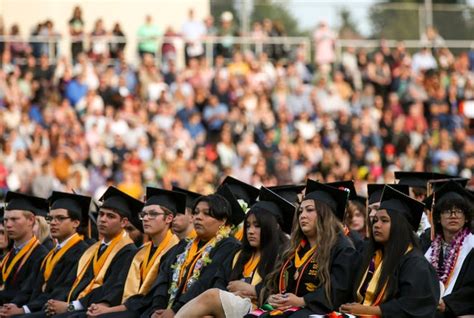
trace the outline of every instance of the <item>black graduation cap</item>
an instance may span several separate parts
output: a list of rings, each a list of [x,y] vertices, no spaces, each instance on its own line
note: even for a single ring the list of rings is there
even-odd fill
[[[184,189],[179,187],[173,186],[172,189],[173,191],[182,193],[186,195],[186,207],[192,209],[197,198],[201,197],[203,195],[201,194]],[[177,213],[184,213],[184,209],[183,211],[177,211]]]
[[[474,196],[472,192],[464,188],[463,184],[467,184],[467,182],[462,181],[460,182],[453,179],[438,184],[438,188],[433,194],[429,196],[423,201],[426,205],[427,210],[433,208],[433,199],[435,204],[442,198],[462,199],[474,202]],[[458,179],[463,179],[462,177]]]
[[[444,179],[453,178],[452,176],[444,174],[428,172],[415,172],[397,171],[394,178],[399,180],[399,184],[406,185],[410,187],[424,188],[425,189],[427,188],[427,184],[429,180]]]
[[[343,220],[349,193],[348,191],[342,190],[307,178],[306,192],[304,200],[311,199],[323,202],[327,204],[333,211],[339,220]]]
[[[47,216],[49,209],[48,201],[43,198],[32,196],[17,192],[8,191],[4,200],[6,204],[5,211],[12,210],[20,210],[29,211],[38,216],[43,216],[43,217]]]
[[[227,184],[221,184],[218,188],[216,192],[218,194],[224,197],[229,203],[231,207],[231,216],[229,222],[234,225],[236,226],[240,224],[245,218],[245,212],[242,208],[237,198],[232,192],[230,188]]]
[[[0,222],[3,222],[4,216],[4,208],[2,205],[0,208]]]
[[[259,199],[255,204],[251,206],[250,210],[257,209],[262,209],[267,211],[273,214],[280,225],[281,229],[287,234],[291,234],[293,219],[296,209],[294,205],[281,196],[267,188],[261,186],[260,190]]]
[[[287,201],[295,205],[299,204],[298,203],[298,194],[302,193],[305,187],[304,183],[303,185],[284,185],[268,187],[268,189],[272,191],[278,195],[282,197]]]
[[[380,209],[386,209],[389,214],[394,213],[401,213],[408,221],[412,227],[414,231],[417,231],[419,226],[424,209],[425,206],[424,203],[420,202],[397,190],[389,186],[385,186],[382,195],[380,203]]]
[[[51,195],[48,199],[50,206],[50,210],[57,209],[65,209],[72,212],[76,213],[81,216],[81,224],[88,225],[89,210],[91,201],[91,197],[70,193],[61,192],[53,191]]]
[[[325,183],[325,184],[341,190],[347,191],[349,194],[348,200],[357,200],[358,198],[357,191],[356,193],[354,182],[353,180],[347,180],[343,181],[338,181],[329,183]]]
[[[185,213],[186,203],[186,197],[185,193],[150,187],[146,187],[146,197],[145,206],[154,205],[159,205],[164,207],[168,209],[175,215],[178,213]]]
[[[107,208],[112,209],[118,212],[122,217],[127,217],[132,224],[138,229],[143,232],[143,228],[142,223],[138,216],[138,214],[143,210],[144,203],[132,197],[116,188],[110,185],[109,187],[100,199],[102,202],[101,208]]]
[[[397,190],[407,195],[409,195],[409,186],[407,185],[397,184],[369,184],[367,185],[368,197],[368,202],[369,206],[371,204],[380,202],[383,190],[385,186],[386,185],[388,185]]]
[[[470,179],[466,178],[448,178],[450,179],[445,179],[431,180],[428,182],[431,186],[432,192],[436,192],[437,191],[447,183],[451,181],[453,181],[457,183],[463,188],[465,188]]]
[[[244,200],[249,206],[256,202],[256,200],[259,194],[259,189],[256,188],[248,184],[230,176],[227,176],[222,183],[227,185],[236,198],[239,199]]]

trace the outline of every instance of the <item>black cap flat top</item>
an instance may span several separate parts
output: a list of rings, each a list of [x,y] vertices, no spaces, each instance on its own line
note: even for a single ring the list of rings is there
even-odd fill
[[[34,214],[39,216],[43,216],[43,217],[47,215],[49,210],[49,205],[46,199],[28,195],[22,193],[9,191],[6,195],[5,200],[6,205],[5,209],[6,211],[13,210],[20,210],[32,212]]]

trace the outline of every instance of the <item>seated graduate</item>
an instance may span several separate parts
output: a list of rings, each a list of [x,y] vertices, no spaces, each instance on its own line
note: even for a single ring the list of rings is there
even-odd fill
[[[265,296],[267,303],[272,307],[262,316],[291,317],[307,317],[311,314],[326,314],[332,312],[342,304],[350,299],[351,295],[353,276],[353,267],[357,265],[357,254],[352,243],[346,236],[339,220],[343,217],[349,193],[308,179],[305,195],[297,211],[290,241],[290,246],[285,252],[272,273],[266,279]],[[262,315],[261,311],[249,314],[249,317]]]
[[[185,210],[181,211],[177,211],[176,215],[174,216],[171,229],[176,236],[181,240],[186,238],[189,239],[195,239],[196,235],[193,224],[192,212],[192,208],[196,199],[203,195],[197,193],[174,186],[172,187],[172,191],[184,193],[186,197],[186,206]]]
[[[89,247],[83,254],[78,263],[77,271],[69,273],[74,277],[74,282],[65,300],[49,299],[45,311],[48,316],[55,315],[59,317],[86,317],[86,311],[95,304],[100,304],[106,306],[120,305],[127,273],[124,269],[129,268],[136,249],[134,242],[126,233],[125,228],[129,221],[137,228],[141,228],[141,222],[138,218],[138,213],[143,209],[143,203],[112,186],[111,185],[100,199],[103,203],[99,210],[98,223],[98,230],[102,240]]]
[[[87,314],[90,317],[139,317],[142,311],[150,306],[152,301],[150,291],[156,279],[161,261],[169,250],[179,242],[179,238],[171,232],[170,228],[173,217],[179,211],[184,211],[186,196],[182,193],[149,187],[146,188],[146,199],[144,208],[140,213],[140,218],[143,223],[143,232],[152,240],[144,244],[134,257],[128,273],[122,298],[122,304],[117,306],[109,307],[100,304],[92,305]]]
[[[33,228],[36,221],[35,215],[39,214],[46,215],[48,211],[48,203],[46,199],[31,196],[15,192],[7,192],[5,199],[4,223],[9,239],[13,240],[13,247],[5,256],[0,264],[1,277],[0,278],[0,305],[10,303],[17,294],[26,284],[30,284],[35,281],[41,263],[48,252],[46,248],[42,246],[38,239],[33,235]]]
[[[198,198],[193,208],[194,227],[197,235],[195,239],[190,241],[182,240],[179,245],[172,249],[166,261],[161,264],[153,296],[153,304],[141,317],[174,317],[176,312],[184,305],[208,289],[215,287],[218,277],[216,273],[230,266],[235,253],[240,248],[240,243],[230,235],[232,225],[240,224],[244,218],[244,213],[241,209],[237,215],[233,214],[229,203],[224,197],[218,194],[213,194]]]
[[[35,282],[24,287],[16,295],[10,304],[6,304],[0,312],[0,314],[6,316],[26,314],[25,316],[31,317],[30,313],[42,311],[44,306],[49,299],[56,299],[65,301],[67,294],[73,283],[73,278],[69,275],[72,270],[76,270],[79,259],[88,246],[83,240],[83,237],[77,232],[83,222],[87,224],[89,207],[91,201],[90,197],[70,193],[58,192],[54,191],[48,200],[50,205],[50,211],[45,219],[49,222],[52,236],[57,242],[56,246],[50,251],[43,261],[38,269],[33,269],[39,271]]]
[[[471,224],[473,208],[474,196],[455,181],[449,181],[427,199],[429,205],[434,200],[433,222],[434,226],[434,239],[425,255],[437,272],[442,286],[441,291],[441,299],[438,306],[437,317],[454,317],[474,314],[474,236],[471,232]]]
[[[206,316],[236,318],[240,318],[256,307],[265,276],[273,270],[278,256],[287,246],[288,240],[284,232],[290,235],[295,207],[289,202],[263,186],[260,190],[259,201],[252,205],[244,220],[244,234],[241,250],[235,255],[232,266],[228,268],[228,279],[223,279],[227,284],[208,290],[182,307],[175,317],[201,317]],[[226,187],[222,187],[221,194],[228,198],[228,202],[233,202],[233,208],[240,209],[240,205],[230,192],[226,193]]]
[[[436,192],[447,183],[451,181],[459,184],[464,189],[470,179],[464,178],[448,178],[450,179],[445,179],[429,180],[427,186],[430,196],[426,198],[423,202],[425,205],[425,211],[429,219],[432,226],[419,235],[420,240],[420,244],[421,250],[425,253],[431,245],[435,235],[435,229],[433,226],[433,214],[434,204],[436,200],[433,200],[433,196],[432,194]],[[465,193],[469,195],[470,194],[468,190],[465,190]]]
[[[341,306],[342,312],[358,315],[369,315],[387,317],[433,317],[435,312],[439,297],[439,286],[434,269],[424,257],[418,246],[418,240],[414,232],[418,227],[423,212],[424,204],[386,185],[383,192],[379,209],[375,214],[370,233],[370,238],[362,257],[362,264],[355,280],[355,297],[358,303],[348,303]]]

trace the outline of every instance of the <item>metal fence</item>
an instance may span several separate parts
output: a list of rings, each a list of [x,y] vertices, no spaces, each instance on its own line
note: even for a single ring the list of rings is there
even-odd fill
[[[310,37],[270,37],[262,39],[257,39],[250,37],[208,37],[202,40],[202,44],[204,48],[204,56],[212,66],[215,56],[215,45],[221,43],[232,43],[234,49],[244,51],[248,50],[258,55],[264,51],[265,47],[273,45],[281,45],[285,47],[288,54],[285,59],[291,59],[296,48],[304,50],[307,62],[310,63],[314,55],[314,43]],[[31,46],[37,45],[41,46],[41,53],[47,55],[51,64],[55,64],[59,56],[65,54],[57,48],[69,46],[72,40],[70,37],[50,36],[33,36],[26,39],[21,37],[0,36],[0,43],[25,43]],[[157,37],[156,40],[159,48],[156,53],[156,59],[157,63],[161,63],[163,59],[161,48],[164,43],[172,44],[176,50],[176,57],[179,63],[183,64],[184,60],[184,48],[185,42],[183,38],[179,37]],[[380,40],[356,40],[338,39],[335,42],[337,56],[340,56],[344,48],[351,47],[357,48],[374,49],[380,47]],[[101,42],[109,44],[126,44],[126,38],[113,36],[89,36],[82,39],[85,44],[86,51],[89,50],[91,45],[96,42]],[[455,50],[465,50],[474,49],[474,39],[469,40],[443,40],[443,46]],[[423,47],[427,45],[426,41],[418,40],[405,40],[403,42],[407,48],[415,49]],[[396,47],[400,41],[395,39],[384,40],[384,44],[389,47]],[[20,65],[26,63],[26,59],[20,59],[17,61]],[[134,63],[138,63],[138,54],[137,59]]]

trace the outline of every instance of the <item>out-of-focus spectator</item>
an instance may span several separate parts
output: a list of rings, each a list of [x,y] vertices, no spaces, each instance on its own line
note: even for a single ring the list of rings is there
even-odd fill
[[[152,16],[148,14],[145,18],[145,23],[139,28],[137,32],[137,36],[139,40],[138,47],[138,52],[142,58],[145,54],[150,54],[155,57],[158,47],[158,38],[161,34],[159,27],[153,24]]]
[[[188,19],[183,24],[181,29],[181,33],[185,42],[185,60],[187,64],[190,58],[197,58],[201,57],[204,53],[204,48],[202,40],[205,36],[207,31],[206,27],[202,21],[196,19],[194,9],[188,9]]]
[[[328,23],[325,21],[321,21],[318,25],[316,29],[313,34],[313,39],[315,43],[315,61],[318,68],[324,73],[328,73],[331,69],[331,65],[335,60],[335,41],[337,37],[335,33],[330,29]]]
[[[83,45],[84,27],[84,22],[82,16],[82,11],[81,7],[77,6],[73,8],[73,14],[69,22],[69,34],[71,37],[71,54],[74,63],[76,61],[78,54],[84,51]]]

